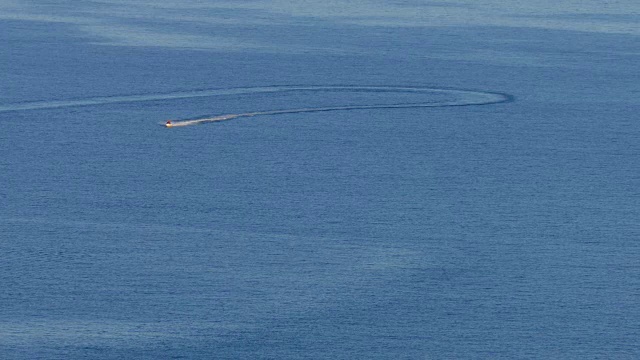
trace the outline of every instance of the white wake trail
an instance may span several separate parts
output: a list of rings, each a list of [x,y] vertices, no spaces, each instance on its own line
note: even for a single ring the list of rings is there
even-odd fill
[[[404,91],[409,92],[444,92],[461,95],[461,99],[454,100],[411,103],[387,104],[355,105],[343,106],[308,108],[300,108],[277,110],[262,111],[246,113],[219,115],[219,116],[202,118],[198,119],[171,121],[171,127],[189,126],[222,121],[246,117],[286,114],[292,114],[322,112],[375,109],[421,108],[483,105],[494,104],[512,101],[513,99],[510,95],[498,93],[480,92],[468,90],[458,90],[423,88],[414,88],[366,87],[322,87],[321,90],[342,90],[344,89],[368,91],[379,91],[390,92],[393,90],[400,92]]]
[[[239,118],[255,116],[336,111],[343,111],[365,109],[392,109],[483,105],[509,102],[513,101],[513,97],[507,94],[466,89],[455,89],[409,86],[377,86],[343,85],[277,85],[271,86],[218,89],[210,89],[149,94],[95,97],[66,100],[36,101],[8,104],[0,104],[0,113],[8,112],[102,105],[120,103],[147,102],[162,100],[175,100],[192,98],[236,95],[299,92],[318,92],[369,93],[384,97],[384,94],[425,94],[426,100],[419,102],[388,104],[370,104],[309,108],[300,108],[273,110],[221,115],[196,119],[171,121],[170,125],[166,123],[166,127],[180,127],[224,121]]]

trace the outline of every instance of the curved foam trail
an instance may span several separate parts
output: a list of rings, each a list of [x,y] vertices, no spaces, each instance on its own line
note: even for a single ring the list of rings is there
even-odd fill
[[[172,127],[196,125],[207,123],[216,122],[245,117],[262,116],[284,114],[309,113],[318,112],[343,111],[366,109],[386,109],[409,108],[443,107],[460,106],[485,105],[507,102],[512,100],[511,96],[504,94],[475,92],[464,90],[441,90],[449,92],[458,92],[467,94],[480,95],[475,99],[465,99],[435,102],[413,103],[385,104],[361,105],[326,107],[287,109],[223,115],[213,117],[179,121],[172,121]],[[428,89],[432,91],[441,89]]]
[[[247,114],[230,114],[228,115],[223,115],[210,118],[196,119],[192,120],[176,121],[172,121],[171,127],[188,126],[192,125],[196,125],[208,122],[216,122],[228,120],[235,118],[246,116],[251,116]]]
[[[492,103],[508,101],[509,95],[469,90],[396,86],[357,86],[339,85],[337,86],[274,86],[200,90],[153,94],[95,97],[81,99],[25,102],[0,105],[0,112],[20,111],[59,108],[103,105],[108,104],[180,99],[229,95],[285,92],[302,91],[353,91],[382,92],[412,92],[417,93],[422,92],[458,94],[464,97],[485,97],[480,103]],[[487,97],[502,97],[500,101],[486,100]],[[476,102],[469,103],[469,98],[466,105],[480,104]],[[440,103],[442,104],[436,106],[454,106]],[[331,111],[327,108],[319,111]],[[336,108],[333,110],[341,110]]]
[[[185,99],[189,98],[206,97],[226,95],[276,92],[281,91],[283,87],[251,87],[248,88],[214,89],[200,90],[181,92],[176,92],[155,94],[135,95],[95,97],[81,99],[67,100],[39,101],[17,103],[0,105],[0,112],[30,110],[73,107],[100,105],[119,103],[142,102],[162,100]]]

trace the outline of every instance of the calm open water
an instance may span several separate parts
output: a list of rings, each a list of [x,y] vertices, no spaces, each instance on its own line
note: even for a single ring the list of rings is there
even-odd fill
[[[1,1],[0,13],[0,359],[148,359],[171,358],[204,359],[465,359],[492,358],[573,359],[596,358],[635,359],[640,357],[640,45],[637,2],[563,1],[500,2],[491,0],[426,3],[417,1],[287,2],[116,1]],[[167,119],[183,120],[230,114],[329,107],[354,108],[337,111],[282,113],[172,129],[159,126]],[[435,106],[384,109],[356,107],[417,103]],[[258,91],[290,87],[295,91]],[[433,89],[413,93],[405,88]]]

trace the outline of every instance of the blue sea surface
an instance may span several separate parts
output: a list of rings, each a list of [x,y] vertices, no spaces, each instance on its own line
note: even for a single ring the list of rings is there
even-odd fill
[[[631,1],[614,4],[595,2],[439,1],[259,2],[106,0],[93,2],[0,0],[0,347],[1,359],[552,359],[640,359],[640,29],[637,25],[640,6]],[[283,113],[168,129],[163,122],[231,114],[331,107],[354,107],[337,111]],[[435,107],[361,108],[356,107],[419,103]],[[368,91],[374,89],[433,88],[433,92]],[[307,91],[262,91],[258,89],[307,87]],[[482,105],[482,99],[504,99]]]

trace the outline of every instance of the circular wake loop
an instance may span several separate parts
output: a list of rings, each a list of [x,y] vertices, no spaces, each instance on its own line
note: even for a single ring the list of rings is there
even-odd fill
[[[306,92],[317,93],[323,92],[366,93],[375,94],[376,98],[384,99],[386,94],[405,94],[419,95],[419,99],[410,102],[390,103],[373,103],[342,106],[308,107],[261,111],[205,117],[196,119],[172,121],[165,124],[166,127],[177,127],[195,125],[212,122],[217,122],[246,117],[286,114],[373,109],[421,108],[484,105],[511,102],[514,97],[503,93],[477,91],[473,90],[406,86],[372,86],[341,85],[337,86],[275,86],[217,89],[202,90],[156,94],[98,97],[70,100],[42,101],[28,102],[0,105],[0,112],[21,111],[86,106],[95,106],[107,104],[186,99],[191,98],[254,94]]]
[[[425,101],[387,104],[369,104],[341,106],[298,108],[230,114],[179,121],[168,121],[164,126],[169,127],[176,127],[196,125],[207,123],[224,121],[238,118],[258,116],[337,111],[342,111],[366,109],[388,109],[411,108],[443,107],[460,106],[485,105],[509,102],[514,100],[509,94],[459,89],[429,88],[425,87],[357,86],[309,86],[301,87],[281,86],[266,88],[253,88],[261,90],[256,92],[325,91],[392,93],[409,93],[426,95]],[[445,99],[436,100],[428,98],[429,94],[442,96],[446,94]]]

